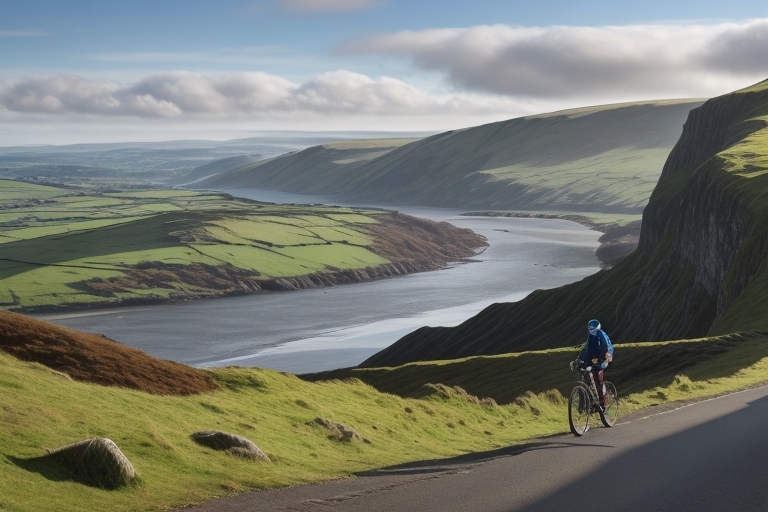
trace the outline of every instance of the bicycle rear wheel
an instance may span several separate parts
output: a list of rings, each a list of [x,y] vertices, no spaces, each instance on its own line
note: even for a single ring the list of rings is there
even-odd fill
[[[582,385],[578,385],[572,389],[569,399],[569,420],[571,432],[576,436],[580,436],[587,432],[589,428],[589,418],[592,406],[592,401],[588,390]]]
[[[618,393],[614,384],[608,381],[604,381],[605,391],[605,410],[600,415],[602,423],[606,427],[612,427],[616,422],[618,415]]]

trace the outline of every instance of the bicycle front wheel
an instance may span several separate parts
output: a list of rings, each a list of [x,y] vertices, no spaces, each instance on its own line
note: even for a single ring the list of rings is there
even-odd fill
[[[605,410],[600,415],[602,423],[606,427],[612,427],[616,422],[618,415],[618,395],[617,390],[613,383],[604,380],[605,392]]]
[[[571,432],[576,436],[580,436],[587,432],[589,428],[589,418],[592,405],[592,401],[589,393],[585,386],[577,385],[572,391],[569,398],[569,420]]]

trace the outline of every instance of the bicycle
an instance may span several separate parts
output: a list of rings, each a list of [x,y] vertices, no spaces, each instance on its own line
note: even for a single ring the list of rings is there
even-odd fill
[[[582,367],[575,360],[571,364],[572,371],[579,370],[580,377],[570,394],[568,403],[569,411],[569,420],[571,431],[575,436],[581,436],[590,429],[590,416],[597,412],[604,426],[609,428],[614,425],[618,416],[618,393],[614,384],[608,381],[603,380],[603,389],[606,405],[604,409],[600,406],[599,398],[591,366]]]

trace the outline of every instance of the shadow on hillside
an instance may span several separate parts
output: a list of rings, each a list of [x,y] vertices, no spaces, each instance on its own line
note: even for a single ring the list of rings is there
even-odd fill
[[[60,468],[47,462],[44,457],[25,458],[21,458],[6,454],[5,458],[13,464],[26,471],[39,474],[45,478],[54,482],[75,481],[67,472]]]
[[[746,510],[765,510],[768,502],[768,439],[765,435],[765,425],[768,421],[768,396],[749,402],[747,407],[619,454],[595,470],[584,474],[581,479],[556,490],[524,509],[529,511],[564,510],[572,508],[574,496],[583,495],[585,489],[595,488],[595,482],[606,482],[600,485],[600,500],[591,500],[589,509],[597,511],[625,510],[630,511],[657,511]]]
[[[486,462],[498,458],[516,456],[530,451],[567,448],[575,446],[586,447],[612,447],[607,445],[597,444],[590,444],[567,442],[559,440],[550,442],[540,441],[500,448],[495,450],[465,454],[449,458],[413,462],[357,473],[356,476],[414,475],[419,474],[440,473],[457,469],[457,467]]]
[[[569,351],[533,352],[502,356],[481,356],[453,362],[420,363],[391,368],[358,369],[350,368],[300,376],[303,380],[314,381],[356,378],[381,391],[409,398],[422,398],[429,394],[424,385],[430,383],[461,387],[469,394],[480,398],[491,397],[501,405],[511,403],[528,391],[539,393],[555,388],[566,397],[577,377],[569,371],[569,364],[579,353],[580,347]],[[606,373],[606,377],[617,385],[621,396],[673,384],[676,375],[686,375],[693,380],[704,380],[728,377],[768,356],[768,333],[739,333],[693,341],[662,344],[639,344],[632,346],[616,346],[615,361]]]

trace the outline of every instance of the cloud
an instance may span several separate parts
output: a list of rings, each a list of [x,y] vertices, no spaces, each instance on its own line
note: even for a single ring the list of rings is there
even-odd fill
[[[330,13],[346,12],[362,10],[376,7],[381,4],[375,0],[277,0],[277,7],[281,10],[291,12],[307,14]]]
[[[675,24],[586,27],[555,26],[551,27],[479,26],[468,28],[409,31],[356,38],[343,43],[336,51],[349,55],[368,55],[373,54],[410,58],[418,68],[443,73],[452,85],[462,89],[525,98],[598,98],[612,97],[706,96],[722,93],[745,84],[745,79],[756,81],[768,76],[768,20],[762,19],[739,24],[695,25]]]
[[[113,117],[199,119],[254,118],[274,116],[308,117],[317,116],[352,116],[439,115],[462,114],[479,115],[499,112],[500,107],[512,108],[512,103],[503,98],[463,94],[440,95],[428,93],[394,78],[384,77],[377,79],[348,71],[340,70],[320,74],[301,84],[296,84],[284,78],[264,73],[234,73],[223,75],[207,75],[185,72],[152,75],[130,84],[64,75],[29,78],[13,81],[0,82],[0,108],[13,113],[65,116],[71,115]]]

